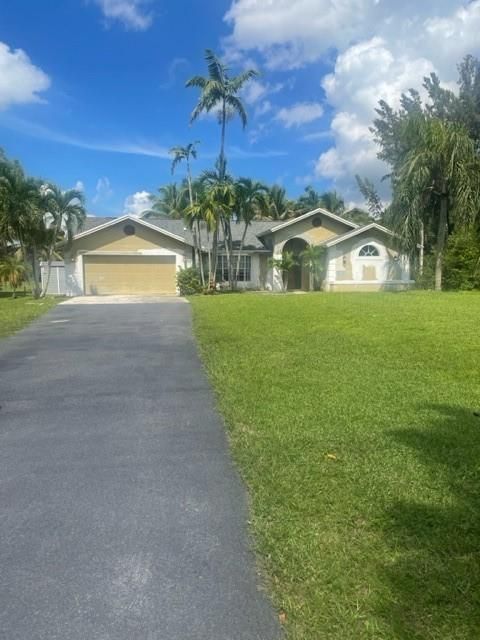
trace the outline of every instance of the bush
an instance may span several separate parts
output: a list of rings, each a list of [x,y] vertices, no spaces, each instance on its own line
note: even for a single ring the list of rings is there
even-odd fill
[[[184,296],[198,294],[203,292],[200,274],[198,270],[194,267],[182,268],[177,272],[177,276],[176,280],[180,295]]]
[[[444,288],[452,290],[471,290],[480,288],[480,240],[477,233],[473,231],[459,231],[454,233],[450,236],[444,262]]]

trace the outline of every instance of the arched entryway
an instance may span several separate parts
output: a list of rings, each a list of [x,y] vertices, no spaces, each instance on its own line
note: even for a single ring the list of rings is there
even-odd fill
[[[283,248],[283,254],[289,252],[293,254],[297,264],[289,271],[287,287],[288,290],[300,290],[309,291],[309,277],[308,268],[303,264],[303,260],[301,256],[302,252],[308,247],[308,243],[304,240],[300,238],[292,238],[286,242]]]

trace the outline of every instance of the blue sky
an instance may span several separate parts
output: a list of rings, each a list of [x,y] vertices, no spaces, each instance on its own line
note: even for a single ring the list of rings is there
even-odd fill
[[[206,118],[189,127],[189,116],[198,95],[196,90],[183,87],[188,76],[205,73],[204,48],[212,48],[227,59],[234,72],[255,64],[262,75],[244,96],[251,121],[244,132],[236,121],[228,126],[229,171],[284,185],[295,196],[310,182],[318,189],[334,187],[353,202],[358,198],[353,179],[355,172],[377,180],[386,170],[378,161],[369,130],[376,103],[382,96],[394,104],[403,90],[419,84],[424,74],[436,69],[444,81],[454,86],[456,62],[467,52],[476,53],[480,15],[480,1],[465,3],[452,0],[398,3],[388,0],[274,0],[216,0],[211,2],[179,0],[3,0],[0,36],[0,144],[10,157],[18,158],[30,174],[53,180],[65,188],[82,183],[91,214],[114,215],[141,207],[142,197],[171,180],[168,147],[194,140],[201,140],[197,172],[212,165],[218,150],[219,129],[214,118]]]

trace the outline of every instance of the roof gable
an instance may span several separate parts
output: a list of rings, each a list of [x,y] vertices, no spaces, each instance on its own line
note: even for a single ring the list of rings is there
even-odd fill
[[[395,235],[392,231],[385,227],[376,223],[370,223],[370,224],[357,228],[346,233],[336,237],[324,243],[328,247],[330,247],[341,243],[351,238],[372,230],[376,230],[389,236],[394,237]]]
[[[135,217],[129,215],[125,215],[120,217],[110,219],[96,226],[79,233],[74,236],[73,241],[77,240],[93,234],[116,225],[120,223],[129,221],[157,232],[161,234],[184,244],[192,245],[186,238],[171,232],[159,226],[152,224],[141,218]]]
[[[357,229],[359,225],[334,214],[323,208],[320,207],[316,209],[271,227],[271,228],[258,234],[260,236],[266,235],[270,233],[274,233],[302,221],[319,214],[323,215],[330,219],[343,224],[348,228],[353,229]]]

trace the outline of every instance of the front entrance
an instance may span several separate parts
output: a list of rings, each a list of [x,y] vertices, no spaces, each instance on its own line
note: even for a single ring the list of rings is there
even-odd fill
[[[298,290],[309,291],[309,275],[308,270],[301,256],[302,253],[308,246],[307,242],[300,238],[293,238],[284,244],[283,253],[290,252],[293,256],[296,262],[295,266],[284,276],[288,278],[287,285],[287,290],[291,291]]]

